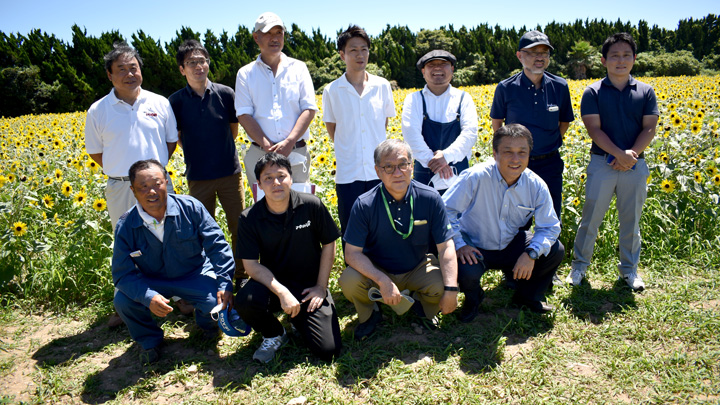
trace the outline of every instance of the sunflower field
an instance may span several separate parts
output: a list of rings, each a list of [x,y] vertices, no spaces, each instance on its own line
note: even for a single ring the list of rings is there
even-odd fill
[[[52,303],[59,309],[68,304],[111,299],[113,291],[110,270],[112,235],[104,194],[106,177],[84,150],[84,112],[60,114],[32,115],[0,119],[0,292]],[[648,196],[641,225],[643,248],[641,259],[645,262],[671,256],[717,267],[720,242],[720,107],[720,76],[640,78],[655,88],[661,113],[656,136],[645,155],[652,174],[648,181]],[[569,81],[575,118],[566,134],[561,151],[565,162],[562,242],[570,252],[580,218],[584,197],[585,168],[589,160],[590,140],[580,118],[580,98],[589,81]],[[332,143],[327,136],[320,111],[310,126],[312,163],[311,182],[319,186],[317,193],[335,216],[337,199],[334,189],[335,160]],[[478,140],[473,150],[471,164],[491,158],[491,122],[489,115],[495,85],[465,87],[475,100],[479,118]],[[617,242],[617,216],[612,205],[599,234],[594,261],[615,261]],[[177,150],[167,166],[177,193],[187,193],[182,150]],[[388,137],[401,137],[401,113],[404,97],[414,90],[398,90],[394,93],[397,115],[388,125]],[[237,143],[243,152],[250,144],[242,131]],[[225,222],[220,208],[217,217],[223,227]],[[246,186],[247,202],[253,201]],[[338,258],[336,268],[343,262]]]

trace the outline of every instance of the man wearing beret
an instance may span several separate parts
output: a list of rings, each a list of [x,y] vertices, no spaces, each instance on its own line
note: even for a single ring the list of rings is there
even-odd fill
[[[477,138],[477,112],[474,102],[469,94],[450,85],[452,79],[456,60],[455,56],[445,50],[433,50],[421,57],[415,66],[421,71],[427,85],[420,91],[412,93],[405,98],[402,116],[402,131],[404,139],[410,146],[415,157],[414,168],[415,180],[423,184],[430,184],[431,180],[435,188],[443,192],[447,187],[442,180],[447,180],[469,167],[468,157]]]
[[[522,71],[499,83],[496,88],[490,114],[494,132],[504,124],[521,124],[531,131],[534,146],[531,152],[528,168],[537,174],[548,186],[553,202],[553,207],[559,220],[561,216],[562,188],[562,178],[564,164],[559,153],[563,135],[574,118],[568,85],[565,80],[545,71],[550,62],[550,52],[553,48],[547,36],[541,32],[535,30],[525,33],[521,38],[516,56],[522,65]]]

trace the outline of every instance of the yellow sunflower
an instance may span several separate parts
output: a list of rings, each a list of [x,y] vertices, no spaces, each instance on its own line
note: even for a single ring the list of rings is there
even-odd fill
[[[715,186],[720,186],[720,175],[717,175],[713,176],[712,180]]]
[[[693,123],[690,128],[692,133],[694,134],[698,134],[700,132],[702,125],[698,123]]]
[[[87,193],[82,190],[75,194],[74,199],[74,205],[79,206],[84,204],[87,199]]]
[[[703,179],[702,173],[699,171],[695,171],[694,174],[694,179],[696,183],[702,183]]]
[[[63,178],[63,173],[60,169],[56,169],[54,173],[55,178],[59,181],[60,180]]]
[[[71,184],[67,181],[64,181],[62,184],[61,189],[62,187],[62,194],[67,197],[69,197],[72,193],[73,189]]]
[[[675,183],[671,180],[666,179],[662,181],[660,186],[662,191],[668,193],[670,193],[674,191],[676,186],[675,187]]]
[[[52,184],[54,180],[52,177],[46,177],[45,179],[44,177],[43,183],[48,186]]]
[[[23,222],[18,221],[13,224],[12,229],[15,236],[22,236],[26,234],[27,232],[27,224]]]
[[[104,210],[106,208],[107,204],[106,205],[106,200],[102,198],[98,199],[96,199],[93,203],[93,207],[96,211],[100,212]]]
[[[52,197],[50,195],[46,194],[42,197],[43,204],[48,208],[52,208],[54,206],[54,202]]]

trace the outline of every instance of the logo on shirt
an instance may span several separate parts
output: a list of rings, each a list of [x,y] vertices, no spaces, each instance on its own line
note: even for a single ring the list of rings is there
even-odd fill
[[[297,225],[295,229],[298,230],[305,228],[306,228],[310,227],[311,223],[311,222],[309,219],[307,222],[303,224]]]
[[[157,117],[158,115],[157,113],[151,112],[146,112],[146,116],[148,116]]]

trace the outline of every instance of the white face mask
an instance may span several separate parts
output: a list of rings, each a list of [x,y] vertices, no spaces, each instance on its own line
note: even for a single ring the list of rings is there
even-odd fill
[[[301,164],[303,165],[303,172],[307,172],[307,157],[303,155],[296,152],[291,152],[288,157],[288,158],[290,162],[291,166],[293,166]]]
[[[441,178],[439,174],[435,174],[430,180],[429,182],[435,189],[439,191],[448,189],[458,178],[457,174],[453,166],[453,174],[451,178],[445,179]]]

